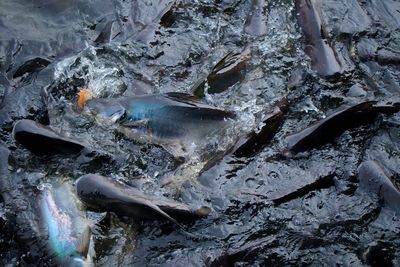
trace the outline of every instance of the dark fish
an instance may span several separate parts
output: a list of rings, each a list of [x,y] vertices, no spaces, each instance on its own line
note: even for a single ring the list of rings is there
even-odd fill
[[[266,34],[267,28],[267,21],[266,16],[264,10],[265,4],[265,0],[253,0],[251,9],[246,19],[244,27],[244,31],[248,34],[255,36],[261,36]]]
[[[0,143],[0,175],[3,175],[8,174],[8,158],[10,153],[9,150]]]
[[[374,193],[384,200],[384,204],[389,207],[393,208],[396,212],[400,212],[400,189],[395,186],[389,177],[377,162],[369,160],[360,165],[358,169],[358,177],[360,185],[360,189]]]
[[[0,74],[0,83],[4,88],[4,94],[1,98],[2,100],[0,106],[0,127],[10,132],[15,121],[21,118],[29,117],[44,121],[47,116],[47,110],[41,92],[40,94],[41,85],[45,86],[40,79],[36,80],[34,86],[30,85],[26,85],[18,86],[18,90],[14,90],[14,85],[11,85],[5,75]],[[49,73],[50,69],[48,69]]]
[[[10,198],[6,192],[10,187],[7,181],[7,178],[9,174],[8,165],[9,158],[10,154],[10,151],[0,143],[0,188],[1,196],[6,203],[11,200],[10,199]]]
[[[359,56],[362,61],[375,61],[382,65],[400,65],[400,53],[389,50],[387,49],[381,48],[374,51],[365,51],[363,54],[359,53]]]
[[[378,114],[382,113],[389,115],[400,111],[400,105],[396,104],[392,105],[377,105],[377,101],[368,101],[345,109],[335,113],[307,128],[299,132],[286,137],[286,141],[290,150],[294,152],[301,152],[309,149],[321,147],[324,144],[332,141],[346,130],[370,123],[374,121]]]
[[[89,174],[81,177],[77,180],[76,187],[77,193],[80,199],[88,206],[94,209],[102,211],[110,211],[122,216],[132,216],[136,218],[153,219],[166,219],[180,226],[176,219],[183,220],[193,220],[207,216],[211,209],[205,207],[194,210],[185,204],[161,198],[146,195],[131,187],[117,183],[108,178],[94,174]]]
[[[171,27],[176,19],[176,13],[177,5],[176,1],[174,1],[166,7],[161,13],[159,16],[160,17],[159,22],[160,25],[166,28]]]
[[[128,136],[136,140],[154,143],[162,145],[175,156],[180,156],[180,148],[175,148],[173,144],[177,145],[183,140],[191,140],[202,137],[211,131],[221,128],[222,124],[228,119],[235,117],[234,113],[216,108],[199,102],[198,98],[192,95],[181,93],[168,93],[163,94],[136,96],[111,99],[94,99],[87,102],[85,107],[92,113],[101,117],[105,117],[109,119],[113,122],[118,122],[122,131]]]
[[[334,178],[336,174],[332,172],[324,176],[319,177],[310,183],[309,183],[298,188],[291,192],[278,197],[271,200],[277,205],[281,205],[279,204],[285,203],[294,199],[299,198],[306,195],[310,192],[323,189],[323,188],[327,188],[331,187],[335,185]]]
[[[44,242],[36,240],[36,233],[33,228],[30,219],[36,221],[38,219],[35,214],[31,214],[29,209],[30,207],[29,202],[32,198],[33,194],[28,197],[23,189],[23,185],[18,183],[14,183],[15,179],[8,169],[10,159],[10,151],[0,143],[0,190],[3,208],[2,206],[3,215],[2,226],[1,227],[4,235],[11,235],[13,240],[19,247],[20,251],[29,251],[33,257],[40,257],[40,259],[45,257],[46,253],[42,252],[44,246],[45,246]],[[21,265],[24,265],[24,261],[22,261]],[[6,222],[3,221],[6,217]],[[22,176],[19,174],[18,178]]]
[[[211,72],[205,80],[201,80],[195,84],[192,90],[194,95],[201,97],[205,96],[205,89],[206,81],[208,84],[208,94],[220,93],[226,90],[231,86],[244,79],[246,71],[247,64],[250,57],[251,50],[250,47],[246,47],[241,53],[229,53],[215,65]]]
[[[296,0],[295,5],[298,22],[303,31],[305,38],[305,52],[311,59],[312,68],[321,76],[328,77],[342,73],[342,68],[335,51],[330,45],[328,39],[325,28],[322,26],[320,11],[316,0]]]
[[[236,161],[238,157],[251,157],[255,155],[270,142],[275,135],[279,128],[287,111],[288,103],[286,99],[283,99],[275,104],[275,110],[271,113],[264,116],[263,125],[261,130],[257,132],[254,130],[246,136],[239,136],[235,144],[222,152],[213,153],[212,157],[206,162],[200,171],[198,179],[205,181],[203,175],[206,177],[214,177],[213,171],[226,169],[229,162]],[[231,174],[227,174],[228,178]]]
[[[264,125],[258,133],[252,132],[243,140],[239,141],[233,153],[234,156],[239,157],[250,157],[254,155],[262,149],[274,136],[283,122],[283,118],[287,110],[288,104],[287,99],[279,103],[274,112],[270,114],[264,119],[263,123]]]
[[[106,24],[98,36],[95,40],[94,43],[97,45],[105,44],[110,42],[112,37],[112,30],[114,22],[115,21],[110,21],[106,23]]]
[[[371,244],[369,244],[369,246],[366,250],[362,255],[363,263],[369,266],[377,267],[380,266],[395,266],[393,263],[395,262],[396,252],[396,246],[394,246],[390,241],[386,241],[380,240],[379,241],[375,241]]]
[[[172,14],[172,10],[175,4],[175,1],[166,1],[168,3],[163,3],[163,1],[157,5],[157,8],[160,8],[158,13],[155,18],[150,20],[151,21],[144,22],[144,27],[139,31],[132,36],[134,40],[140,43],[147,44],[154,40],[156,33],[157,29],[161,26],[168,27],[169,22],[173,23],[173,19],[172,16],[168,17]],[[162,9],[163,4],[164,5],[166,6]],[[167,21],[171,19],[172,21]]]
[[[14,79],[25,75],[26,74],[30,74],[35,73],[40,71],[46,67],[51,63],[51,61],[47,59],[39,57],[38,57],[25,61],[20,67],[16,68],[18,69],[14,72],[13,77]]]
[[[250,260],[260,253],[260,251],[264,250],[270,246],[274,242],[278,239],[275,235],[271,235],[273,236],[262,237],[258,239],[242,242],[238,246],[237,244],[232,248],[231,248],[215,259],[207,258],[205,262],[205,266],[210,267],[232,267],[237,265],[235,264],[239,262],[241,263]]]
[[[2,73],[0,68],[0,110],[2,110],[4,106],[4,100],[5,100],[7,95],[9,94],[11,86],[9,81],[6,76]]]
[[[13,136],[15,140],[33,153],[38,156],[51,155],[76,155],[80,153],[89,153],[91,150],[84,145],[74,140],[67,138],[61,136],[48,127],[31,120],[24,119],[19,121],[14,125],[13,132]]]

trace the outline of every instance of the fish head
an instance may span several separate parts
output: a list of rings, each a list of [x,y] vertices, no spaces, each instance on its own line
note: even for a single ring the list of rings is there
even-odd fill
[[[89,113],[94,115],[98,117],[105,118],[110,120],[114,123],[121,120],[125,115],[126,114],[126,110],[117,99],[92,99],[86,103],[85,108]]]
[[[75,184],[76,190],[77,195],[82,202],[88,207],[94,210],[104,208],[111,204],[109,196],[113,196],[113,189],[112,184],[107,182],[107,181],[103,176],[96,174],[86,174],[78,179]]]

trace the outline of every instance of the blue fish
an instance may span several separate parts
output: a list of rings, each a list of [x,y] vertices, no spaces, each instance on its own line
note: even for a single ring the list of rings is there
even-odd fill
[[[235,118],[235,114],[230,111],[219,109],[209,105],[201,103],[199,98],[190,94],[180,93],[168,93],[164,94],[145,95],[106,99],[94,99],[87,101],[85,108],[91,113],[110,120],[114,123],[118,123],[126,135],[136,140],[158,144],[162,145],[168,151],[175,156],[180,156],[182,148],[177,148],[178,144],[185,140],[197,140],[205,136],[211,132],[219,129],[230,119]]]
[[[65,185],[57,188],[44,187],[40,203],[41,215],[43,227],[47,233],[50,250],[55,257],[56,261],[63,266],[92,266],[92,261],[90,248],[91,238],[91,231],[88,222],[85,218],[83,212],[78,209],[76,197],[72,195],[72,187]]]

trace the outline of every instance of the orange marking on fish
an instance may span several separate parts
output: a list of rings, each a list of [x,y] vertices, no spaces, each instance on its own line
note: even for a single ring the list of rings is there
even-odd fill
[[[81,89],[78,94],[78,98],[77,102],[79,107],[82,108],[84,107],[86,101],[92,99],[93,97],[93,95],[90,89],[86,87],[82,89]]]

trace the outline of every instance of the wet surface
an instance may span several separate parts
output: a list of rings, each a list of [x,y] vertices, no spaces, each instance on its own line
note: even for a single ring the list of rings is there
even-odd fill
[[[0,6],[0,180],[2,200],[0,204],[0,261],[3,266],[55,265],[47,249],[49,239],[41,227],[37,205],[45,185],[73,183],[82,175],[97,173],[155,198],[165,198],[193,207],[207,207],[212,210],[206,218],[183,223],[184,230],[168,221],[149,220],[107,212],[84,210],[91,227],[95,255],[94,266],[127,266],[164,265],[168,266],[323,265],[400,265],[400,215],[399,211],[400,165],[399,131],[400,73],[400,3],[393,0],[371,1],[242,1],[238,0],[202,1],[77,1],[1,1]],[[191,93],[200,84],[203,104],[235,112],[236,117],[227,128],[197,139],[185,160],[175,157],[159,145],[132,140],[115,127],[83,111],[77,103],[79,91],[86,88],[98,99],[172,92]],[[14,125],[22,119],[28,119],[49,127],[37,126],[47,138],[58,138],[59,142],[43,142],[43,151],[57,151],[56,146],[69,142],[90,147],[90,153],[46,153],[36,156],[29,143],[38,141],[29,134],[14,138],[12,132]],[[363,118],[350,112],[337,116],[343,108],[364,106],[374,100],[373,106],[389,107],[390,112],[374,112],[372,117]],[[301,149],[294,149],[287,138],[317,125],[321,125]],[[277,110],[277,103],[287,102],[285,109]],[[228,58],[223,66],[220,61]]]

